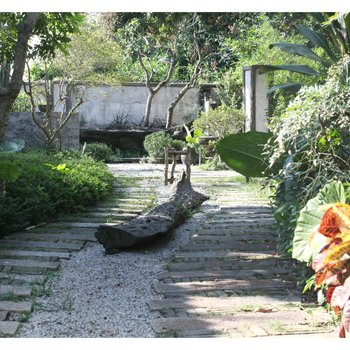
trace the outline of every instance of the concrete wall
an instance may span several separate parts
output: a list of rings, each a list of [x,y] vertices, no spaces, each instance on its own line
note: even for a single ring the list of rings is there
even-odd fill
[[[142,84],[129,84],[115,87],[107,86],[80,87],[84,102],[77,110],[80,115],[81,127],[89,129],[116,129],[122,126],[129,127],[140,125],[143,120],[148,93],[148,89]],[[184,85],[182,84],[173,84],[161,88],[154,98],[152,102],[150,121],[151,126],[156,127],[165,126],[166,112],[169,105]],[[175,108],[173,119],[173,125],[179,125],[189,122],[196,117],[201,104],[199,91],[196,87],[189,90]],[[61,110],[63,107],[58,105],[55,110]],[[56,95],[58,90],[56,85],[55,89]]]
[[[9,118],[8,126],[6,130],[4,139],[9,140],[16,138],[24,139],[26,143],[26,147],[41,147],[45,145],[45,136],[44,134],[33,121],[32,116],[30,112],[18,112],[14,113],[10,113]],[[79,149],[80,122],[78,113],[70,118],[66,125],[62,129],[60,134],[61,149]],[[42,113],[37,113],[39,117],[44,115]]]

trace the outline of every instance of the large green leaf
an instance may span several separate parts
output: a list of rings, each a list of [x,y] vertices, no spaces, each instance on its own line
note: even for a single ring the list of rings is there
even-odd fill
[[[8,160],[2,160],[4,161],[0,161],[0,180],[5,181],[16,181],[16,180],[20,174],[20,170],[18,166],[10,161]]]
[[[11,140],[3,142],[5,143],[0,144],[0,152],[8,153],[12,153],[21,151],[25,146],[25,141],[22,139],[13,139]]]
[[[232,169],[247,177],[261,177],[266,176],[266,170],[268,165],[262,154],[265,145],[271,137],[271,133],[252,131],[244,133],[232,134],[220,140],[216,147],[216,149],[222,160]]]
[[[317,55],[309,48],[305,45],[288,43],[273,43],[269,45],[270,48],[275,47],[276,47],[286,52],[297,55],[305,57],[321,63],[322,64],[326,66],[329,66],[330,64]]]
[[[283,90],[288,92],[295,93],[299,91],[303,84],[299,83],[289,82],[291,83],[280,84],[282,85],[276,85],[271,88],[267,91],[267,95],[271,95],[272,94],[276,91],[279,90]]]
[[[296,26],[299,32],[305,37],[314,45],[323,49],[334,62],[336,62],[337,58],[330,47],[328,42],[326,38],[322,33],[318,32],[306,27],[297,25],[298,26]]]
[[[293,253],[292,255],[295,259],[306,262],[311,262],[314,252],[308,245],[308,239],[311,232],[314,227],[320,224],[322,218],[325,212],[319,209],[322,205],[340,202],[345,203],[346,199],[344,187],[340,181],[332,181],[332,182],[324,186],[315,197],[309,200],[304,208],[301,210],[300,215],[297,221],[297,225],[295,230],[293,242]]]
[[[299,65],[295,64],[297,65],[257,65],[258,70],[259,74],[264,74],[272,71],[281,70],[285,70],[293,72],[300,73],[305,75],[314,76],[318,75],[318,73],[307,65]]]

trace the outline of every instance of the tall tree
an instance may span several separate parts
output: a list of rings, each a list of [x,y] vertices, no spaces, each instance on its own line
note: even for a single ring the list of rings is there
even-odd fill
[[[25,12],[23,13],[0,13],[0,44],[1,48],[0,55],[0,62],[2,62],[3,75],[7,75],[7,79],[3,79],[3,84],[0,88],[0,142],[2,142],[6,129],[8,121],[8,117],[10,109],[21,89],[26,61],[31,58],[39,56],[45,58],[54,56],[56,49],[65,50],[67,44],[70,40],[69,35],[77,30],[83,18],[82,14],[68,13],[55,13]],[[31,41],[35,36],[35,41]]]

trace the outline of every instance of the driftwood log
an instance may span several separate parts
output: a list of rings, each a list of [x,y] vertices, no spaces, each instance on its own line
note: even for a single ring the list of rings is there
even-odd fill
[[[115,253],[119,250],[136,246],[152,240],[160,236],[165,235],[185,221],[190,211],[198,207],[209,198],[209,197],[193,190],[191,183],[186,179],[185,172],[181,179],[173,184],[172,193],[169,200],[159,205],[150,211],[131,220],[129,222],[116,225],[100,225],[95,235],[99,243],[103,245],[107,254],[111,254]]]

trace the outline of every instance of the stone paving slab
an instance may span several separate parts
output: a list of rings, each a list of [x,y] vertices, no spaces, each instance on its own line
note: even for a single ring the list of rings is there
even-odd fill
[[[167,283],[155,283],[154,288],[157,293],[165,294],[170,296],[193,293],[198,294],[205,292],[216,291],[226,291],[226,290],[239,293],[240,292],[261,294],[262,293],[277,294],[286,293],[288,287],[293,287],[292,282],[280,280],[271,280],[265,281],[256,279],[252,280],[244,279],[241,280],[237,279],[227,279],[223,280],[213,281],[189,282]]]
[[[301,308],[300,300],[296,296],[290,295],[286,295],[279,298],[268,296],[241,296],[240,298],[234,297],[211,297],[189,296],[185,298],[168,298],[150,301],[149,306],[152,310],[171,309],[195,309],[204,308],[211,312],[221,310],[246,311],[263,313],[269,310],[274,310],[293,309],[297,310]]]
[[[9,294],[20,297],[30,297],[32,293],[32,288],[29,286],[20,286],[4,285],[0,285],[0,295],[7,295]]]
[[[11,301],[0,301],[0,309],[1,311],[6,310],[4,311],[8,312],[27,313],[32,311],[32,303],[29,301],[19,301],[15,302]]]
[[[252,252],[273,253],[275,250],[276,245],[275,242],[271,243],[271,242],[267,243],[243,242],[235,242],[231,243],[225,242],[213,242],[203,243],[196,241],[182,247],[182,251],[200,251],[202,252],[207,250],[212,251],[218,250],[231,251],[247,251]]]
[[[32,267],[36,268],[36,267],[40,268],[51,269],[56,269],[60,266],[59,262],[55,261],[43,261],[37,260],[17,259],[0,259],[0,266],[5,266],[26,267]]]
[[[5,249],[1,249],[0,252],[0,257],[4,257],[33,258],[40,258],[53,260],[64,259],[69,259],[71,255],[70,253],[64,252],[59,252],[49,251],[51,252],[43,251],[27,250]]]
[[[18,330],[21,324],[20,322],[14,321],[1,321],[0,324],[0,336],[14,336]]]
[[[169,270],[196,270],[200,268],[220,268],[231,267],[231,269],[242,268],[254,266],[263,266],[267,264],[279,266],[283,263],[284,260],[275,258],[273,254],[242,252],[211,251],[199,252],[189,252],[178,252],[165,266],[169,268]],[[249,255],[245,257],[245,253],[249,253]]]
[[[94,232],[86,233],[36,233],[27,232],[23,233],[19,233],[14,236],[16,239],[23,239],[33,241],[39,240],[46,241],[53,241],[51,240],[58,241],[76,241],[74,240],[81,241],[90,241],[95,242],[96,240],[95,235],[94,237]],[[46,230],[49,231],[49,229]]]
[[[77,243],[49,242],[27,241],[15,240],[17,239],[5,240],[5,239],[0,241],[0,249],[5,247],[18,248],[20,249],[24,247],[28,248],[32,248],[38,250],[44,249],[57,251],[58,250],[72,251],[76,251],[81,249],[84,243],[85,242]]]
[[[12,285],[15,282],[31,284],[39,284],[43,281],[45,280],[46,276],[42,274],[30,275],[20,274],[6,273],[0,272],[0,279],[3,280],[10,280]]]
[[[244,243],[244,242],[248,243],[254,241],[257,243],[275,243],[276,237],[272,235],[251,234],[237,235],[230,234],[224,235],[226,234],[218,235],[206,235],[197,233],[191,236],[191,240],[196,243],[204,242],[227,243],[240,242]]]
[[[160,273],[158,276],[158,280],[171,279],[183,279],[188,278],[192,281],[195,279],[201,279],[206,278],[206,280],[219,279],[228,279],[233,278],[240,279],[244,278],[249,279],[270,279],[280,277],[286,275],[291,276],[290,269],[284,269],[284,270],[279,267],[271,267],[266,264],[266,269],[251,268],[248,270],[243,270],[239,269],[235,270],[230,269],[226,270],[221,269],[216,271],[211,269],[209,270],[201,270],[193,271],[189,270],[183,271],[172,271]]]
[[[199,317],[174,317],[160,318],[152,321],[152,325],[155,332],[160,333],[172,332],[178,335],[191,334],[187,332],[200,331],[204,334],[221,333],[230,336],[234,334],[244,337],[253,337],[272,334],[287,334],[289,329],[293,329],[298,323],[302,323],[305,327],[300,327],[297,331],[302,332],[303,328],[306,332],[305,323],[310,322],[314,322],[313,318],[306,313],[300,312],[287,311],[285,312],[278,312],[278,316],[274,313],[265,313],[262,318],[261,315],[253,313],[240,313],[235,316],[230,315],[229,318],[219,317],[221,318]],[[325,327],[324,323],[320,322],[318,326],[319,332],[329,331],[333,329],[331,326]],[[261,328],[267,333],[262,335]],[[254,330],[258,325],[258,334]],[[251,324],[255,327],[250,328]]]
[[[68,222],[54,222],[50,223],[50,227],[69,227],[86,228],[98,228],[101,224],[102,223],[84,222],[70,222],[66,221]]]

